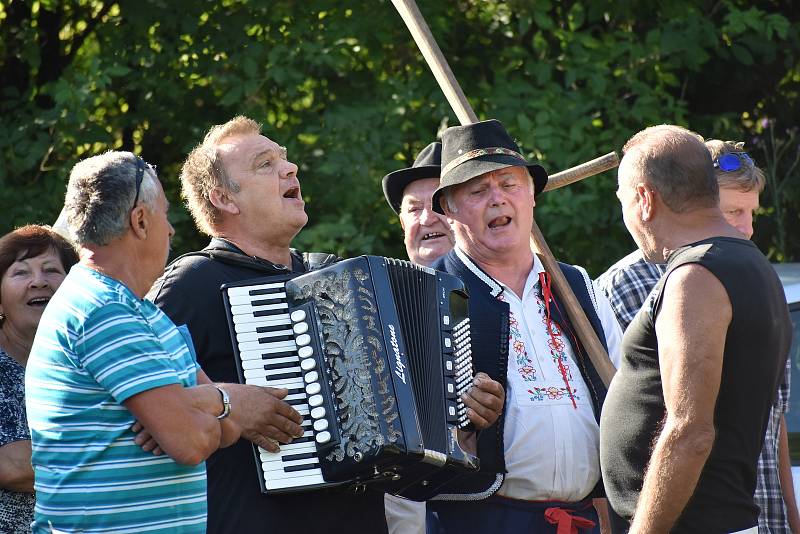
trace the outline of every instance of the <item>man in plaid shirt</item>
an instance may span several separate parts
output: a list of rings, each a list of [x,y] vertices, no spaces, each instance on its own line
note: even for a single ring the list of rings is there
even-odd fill
[[[761,509],[759,520],[759,533],[764,534],[800,532],[800,518],[795,502],[784,415],[788,409],[790,370],[790,363],[787,359],[784,376],[778,388],[776,398],[770,413],[762,451],[758,461],[757,486],[754,496],[755,502]],[[743,143],[724,142],[715,140],[705,142],[712,156],[720,189],[720,207],[727,221],[749,239],[753,235],[752,214],[759,206],[758,197],[765,184],[764,175],[743,148]],[[666,266],[648,263],[637,249],[617,262],[596,280],[596,285],[608,298],[623,330],[629,325],[648,295],[665,271]]]

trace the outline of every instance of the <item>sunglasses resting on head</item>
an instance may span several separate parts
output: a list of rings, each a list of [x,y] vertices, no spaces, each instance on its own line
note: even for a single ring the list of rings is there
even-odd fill
[[[730,152],[732,153],[727,153],[720,156],[713,161],[713,167],[720,170],[723,172],[734,172],[740,170],[745,165],[745,161],[751,165],[755,165],[752,159],[746,152]]]

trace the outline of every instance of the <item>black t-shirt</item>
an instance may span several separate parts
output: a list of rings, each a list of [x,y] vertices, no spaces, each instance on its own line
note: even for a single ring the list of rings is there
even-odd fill
[[[208,532],[212,534],[222,533],[263,532],[277,533],[338,532],[387,533],[382,493],[372,491],[356,494],[342,490],[327,490],[267,497],[261,493],[251,443],[242,439],[236,445],[217,451],[207,460],[208,482]],[[184,256],[171,264],[153,286],[147,296],[167,314],[177,325],[186,324],[191,334],[202,370],[215,382],[239,382],[226,314],[220,288],[222,284],[290,272],[303,272],[305,268],[301,256],[293,251],[291,268],[246,256],[228,241],[213,239],[202,254]],[[242,261],[229,261],[239,256]]]
[[[717,277],[725,288],[732,306],[732,319],[726,335],[721,381],[714,414],[716,437],[711,453],[701,472],[697,486],[672,532],[715,534],[739,531],[756,525],[759,511],[752,498],[756,485],[756,466],[763,442],[768,416],[786,360],[791,339],[791,324],[782,287],[771,265],[751,241],[720,237],[701,241],[678,250],[670,257],[667,271],[625,333],[622,344],[622,364],[610,387],[602,413],[600,439],[601,467],[607,495],[613,510],[630,521],[642,487],[644,474],[665,414],[665,407],[660,373],[655,321],[660,308],[663,284],[676,267],[689,263],[699,263]]]

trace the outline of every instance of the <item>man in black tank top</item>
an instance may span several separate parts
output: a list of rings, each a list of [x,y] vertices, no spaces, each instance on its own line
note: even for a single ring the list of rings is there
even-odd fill
[[[625,333],[621,366],[608,392],[601,419],[600,448],[603,479],[616,518],[614,532],[692,532],[713,533],[756,532],[758,512],[752,497],[756,484],[756,466],[769,414],[791,341],[791,326],[781,284],[764,255],[725,220],[718,206],[718,187],[709,153],[699,135],[676,126],[656,126],[640,132],[627,143],[619,174],[619,196],[626,226],[649,262],[668,263],[667,271]]]

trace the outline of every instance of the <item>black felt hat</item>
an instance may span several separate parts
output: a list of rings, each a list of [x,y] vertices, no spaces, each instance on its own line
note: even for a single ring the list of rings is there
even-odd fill
[[[430,178],[440,178],[440,169],[442,146],[441,142],[434,142],[425,147],[417,156],[412,166],[389,173],[383,179],[382,183],[385,196],[389,204],[395,212],[399,214],[403,196],[403,192],[408,185],[416,180]]]
[[[451,127],[445,130],[442,136],[442,151],[440,185],[433,195],[433,209],[439,213],[444,213],[439,201],[445,188],[462,183],[488,172],[511,166],[525,166],[533,178],[535,195],[543,190],[548,180],[547,172],[540,165],[529,163],[520,152],[519,148],[499,120],[492,119],[463,126]]]

